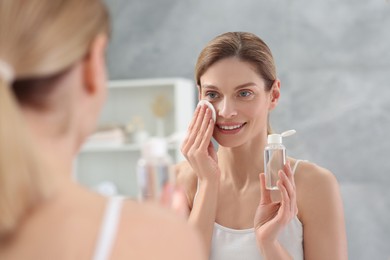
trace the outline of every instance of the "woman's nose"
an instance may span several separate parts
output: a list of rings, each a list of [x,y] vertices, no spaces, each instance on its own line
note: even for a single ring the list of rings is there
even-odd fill
[[[237,115],[237,113],[234,102],[230,101],[231,100],[224,99],[216,105],[217,115],[222,117],[225,118],[231,118]]]

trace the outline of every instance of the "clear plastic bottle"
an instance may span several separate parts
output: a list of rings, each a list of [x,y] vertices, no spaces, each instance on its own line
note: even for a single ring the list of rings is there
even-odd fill
[[[266,182],[266,188],[270,190],[279,190],[276,184],[279,178],[278,173],[283,168],[286,163],[286,147],[282,143],[282,137],[286,137],[295,133],[295,130],[291,130],[278,134],[272,134],[268,135],[267,144],[264,150],[264,167]]]
[[[138,193],[138,197],[140,201],[153,200],[160,200],[163,191],[167,184],[174,184],[174,175],[172,169],[172,160],[168,153],[168,149],[166,140],[162,138],[151,138],[142,145],[141,156],[137,163],[137,173]]]

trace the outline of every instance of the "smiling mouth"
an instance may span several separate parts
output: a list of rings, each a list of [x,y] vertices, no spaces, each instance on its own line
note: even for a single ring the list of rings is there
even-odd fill
[[[231,131],[239,129],[243,127],[246,123],[244,123],[242,124],[233,125],[227,126],[221,125],[217,125],[218,128],[225,131]]]

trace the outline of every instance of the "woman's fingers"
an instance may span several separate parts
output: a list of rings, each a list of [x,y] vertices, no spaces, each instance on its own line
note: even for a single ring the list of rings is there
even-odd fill
[[[218,160],[217,156],[216,151],[212,142],[210,141],[207,149],[208,151],[208,153],[212,159],[216,162],[218,162]]]
[[[188,128],[188,132],[191,132],[196,122],[201,109],[201,106],[198,106],[195,111],[194,114],[193,119],[192,119],[190,124]]]
[[[183,145],[181,150],[183,154],[186,158],[189,163],[197,174],[199,179],[208,178],[207,172],[214,172],[218,170],[216,164],[217,160],[215,151],[210,147],[212,134],[214,129],[214,123],[210,116],[212,116],[211,111],[206,105],[202,105],[197,108],[196,118],[193,119],[193,124],[191,128],[191,132],[188,133],[188,137]]]
[[[199,105],[195,110],[194,114],[190,123],[187,129],[187,135],[185,137],[183,143],[183,147],[187,142],[189,138],[191,132],[192,134],[192,131],[196,122],[199,113],[201,108]]]
[[[290,211],[294,214],[298,213],[297,212],[296,197],[296,193],[295,188],[290,181],[290,180],[283,171],[280,171],[279,174],[280,181],[279,181],[281,186],[282,186],[284,192],[281,191],[282,199],[287,205]],[[282,196],[285,195],[284,197]]]
[[[295,190],[292,183],[291,184],[291,180],[289,179],[284,171],[279,171],[279,178],[282,182],[284,184],[285,188],[287,191],[289,197],[292,198],[294,196],[295,192]]]
[[[200,148],[204,151],[207,151],[208,144],[211,140],[211,134],[210,137],[206,136],[206,132],[209,127],[211,119],[211,112],[205,104],[202,108],[201,112],[199,115],[200,123],[200,127],[196,129],[195,138],[193,146],[196,149]],[[202,142],[207,142],[206,146],[201,147]]]
[[[295,214],[296,214],[298,213],[298,209],[296,201],[296,188],[294,175],[291,169],[290,162],[288,160],[284,167],[284,171],[287,177],[289,182],[292,185],[289,185],[287,190],[290,197],[291,204],[291,208],[294,209]]]
[[[210,145],[212,136],[214,129],[214,123],[212,119],[209,119],[206,130],[202,139],[201,138],[200,149],[203,150],[208,150]],[[209,110],[206,112],[210,113],[211,111]]]
[[[278,181],[278,187],[280,191],[282,199],[281,203],[280,212],[279,210],[280,215],[278,214],[279,215],[281,219],[280,219],[283,223],[287,223],[292,215],[291,213],[293,213],[291,206],[291,200],[288,193],[286,188],[285,185],[283,185],[282,181]]]
[[[283,170],[286,174],[288,178],[292,184],[295,189],[295,183],[294,176],[291,169],[290,162],[291,161],[286,161],[288,162],[284,165]]]
[[[261,196],[260,200],[260,204],[264,205],[272,202],[271,197],[271,192],[266,188],[265,175],[264,173],[260,173],[259,175],[260,183],[260,196]]]
[[[192,130],[196,121],[197,116],[199,111],[199,106],[196,110],[192,119],[189,127],[188,127],[186,135],[181,145],[181,152],[186,156],[188,152],[189,146],[190,148],[189,141],[190,137],[192,132]]]
[[[185,140],[185,142],[183,142],[182,151],[185,156],[188,152],[189,152],[191,148],[193,148],[202,125],[205,114],[205,107],[203,106],[199,106],[196,111],[192,123],[191,121],[191,126],[189,129],[189,131]],[[199,146],[194,146],[197,147]]]

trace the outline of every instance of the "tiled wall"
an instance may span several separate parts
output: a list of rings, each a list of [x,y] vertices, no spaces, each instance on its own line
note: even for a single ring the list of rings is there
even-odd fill
[[[164,77],[182,77],[193,78],[193,70],[196,59],[202,47],[214,36],[227,31],[249,31],[258,35],[268,43],[273,52],[282,84],[282,96],[279,107],[274,112],[271,119],[274,129],[279,132],[293,127],[298,133],[285,142],[291,156],[310,160],[332,171],[339,180],[345,207],[350,259],[390,259],[390,60],[390,0],[334,0],[320,1],[298,0],[192,0],[151,0],[145,1],[123,0],[106,0],[112,12],[113,32],[108,55],[109,71],[112,79],[122,79]]]

